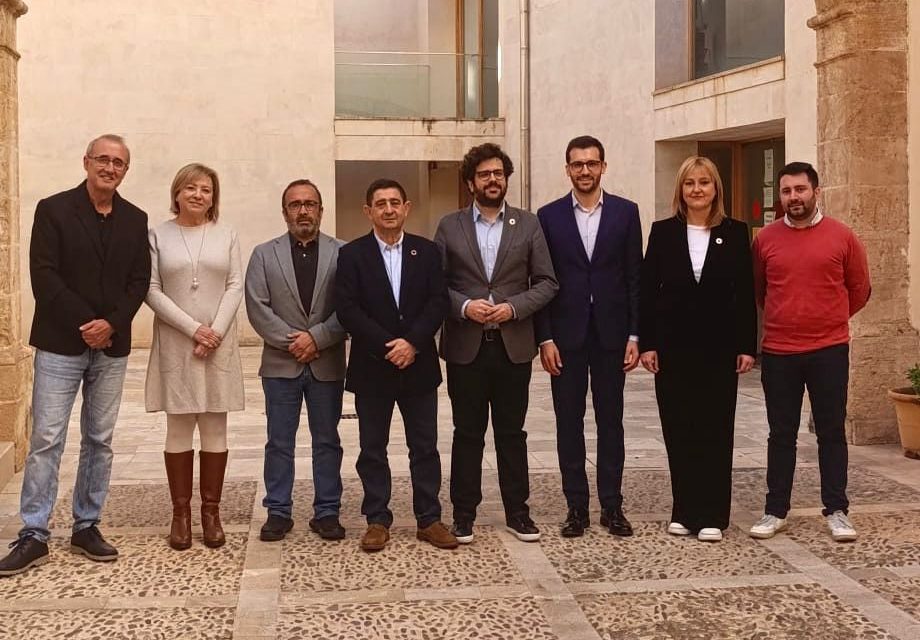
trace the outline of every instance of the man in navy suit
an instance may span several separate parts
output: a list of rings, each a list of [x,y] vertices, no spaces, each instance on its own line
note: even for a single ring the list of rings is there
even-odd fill
[[[592,136],[580,136],[569,142],[566,151],[566,170],[574,190],[537,211],[559,284],[559,292],[555,299],[537,314],[536,333],[543,368],[550,374],[557,431],[557,449],[568,513],[561,532],[564,537],[580,537],[589,525],[589,489],[585,466],[584,420],[589,374],[597,429],[597,488],[601,509],[600,523],[613,535],[632,536],[632,527],[623,513],[621,488],[624,462],[623,397],[625,374],[639,364],[638,339],[639,274],[642,255],[641,225],[636,203],[602,191],[600,183],[606,168],[603,144]]]
[[[403,187],[396,180],[378,179],[367,188],[364,211],[373,225],[372,231],[339,249],[336,282],[336,310],[339,321],[352,337],[345,388],[354,393],[359,425],[360,452],[356,467],[364,489],[362,511],[369,525],[360,543],[364,551],[379,551],[386,546],[393,517],[388,505],[391,495],[391,474],[386,454],[394,405],[400,406],[409,453],[414,513],[418,524],[417,538],[440,548],[455,548],[459,543],[441,521],[441,508],[438,496],[441,479],[441,466],[437,443],[437,388],[442,380],[434,336],[443,321],[449,302],[438,249],[432,241],[402,231],[411,206]]]

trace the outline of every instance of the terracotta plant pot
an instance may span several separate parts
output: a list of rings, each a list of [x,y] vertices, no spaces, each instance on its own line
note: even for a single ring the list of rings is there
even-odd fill
[[[888,395],[894,403],[896,412],[901,443],[905,456],[914,459],[920,459],[920,397],[914,391],[912,387],[906,387],[888,390]]]

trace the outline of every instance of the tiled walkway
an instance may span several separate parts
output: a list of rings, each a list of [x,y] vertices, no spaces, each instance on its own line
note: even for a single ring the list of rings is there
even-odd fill
[[[637,530],[633,539],[614,538],[595,525],[583,539],[563,540],[556,529],[565,512],[557,469],[548,380],[535,369],[528,422],[533,515],[545,533],[540,544],[520,543],[503,530],[493,452],[487,453],[483,507],[473,546],[442,552],[415,541],[404,438],[395,424],[390,455],[394,473],[394,539],[384,552],[370,556],[358,550],[360,487],[354,469],[357,452],[356,420],[343,419],[345,493],[342,517],[349,533],[345,542],[327,543],[306,531],[312,497],[308,431],[302,428],[298,451],[294,530],[282,544],[259,542],[264,418],[256,349],[245,349],[247,411],[231,415],[230,462],[222,512],[228,543],[216,551],[202,546],[197,521],[191,550],[176,553],[166,545],[170,510],[162,457],[166,416],[143,412],[143,385],[147,352],[133,354],[118,430],[112,485],[101,529],[121,550],[116,564],[97,564],[69,553],[70,498],[79,440],[75,422],[63,461],[61,489],[53,521],[52,562],[21,576],[0,579],[0,638],[143,638],[488,639],[492,640],[632,638],[667,639],[808,638],[920,638],[920,462],[904,459],[895,446],[851,447],[850,499],[860,540],[849,545],[831,542],[820,514],[814,436],[802,433],[790,530],[769,541],[753,541],[745,532],[762,509],[766,456],[765,413],[757,377],[745,376],[740,393],[736,437],[733,524],[720,545],[666,535],[671,494],[650,375],[631,373],[626,394],[627,458],[625,509]],[[20,473],[0,493],[0,544],[16,534]],[[450,408],[445,394],[441,403],[441,449],[445,475],[449,474]],[[353,412],[352,397],[346,393],[346,412]],[[451,510],[442,490],[446,519]]]

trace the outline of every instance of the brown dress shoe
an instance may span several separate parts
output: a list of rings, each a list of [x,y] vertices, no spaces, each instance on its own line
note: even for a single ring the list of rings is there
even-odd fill
[[[388,528],[379,523],[371,523],[368,527],[360,542],[361,549],[368,552],[379,551],[385,547],[390,537]]]
[[[417,539],[427,542],[438,548],[445,549],[453,549],[458,547],[459,543],[457,539],[440,520],[435,522],[426,527],[417,529]]]

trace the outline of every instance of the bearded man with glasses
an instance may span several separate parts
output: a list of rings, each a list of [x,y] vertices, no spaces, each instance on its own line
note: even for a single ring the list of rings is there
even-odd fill
[[[260,532],[260,540],[281,541],[292,527],[292,494],[295,469],[294,456],[302,404],[306,402],[311,441],[314,490],[314,515],[308,526],[323,539],[338,540],[346,536],[339,520],[342,489],[341,466],[343,453],[338,432],[342,409],[345,371],[345,332],[338,320],[333,304],[338,254],[341,242],[319,230],[323,212],[322,197],[316,185],[306,178],[292,181],[283,191],[281,212],[288,229],[283,235],[255,247],[245,277],[245,300],[250,323],[264,341],[260,370],[266,406],[267,430],[264,464],[265,497],[262,502],[269,515]]]
[[[491,413],[501,493],[508,530],[520,540],[531,543],[540,539],[540,532],[528,513],[529,485],[525,423],[529,397],[532,360],[537,353],[532,316],[552,299],[558,288],[546,242],[536,216],[506,203],[505,198],[514,164],[498,145],[488,143],[469,149],[461,165],[462,177],[474,198],[471,206],[443,216],[434,238],[441,250],[451,305],[441,333],[440,354],[446,360],[448,391],[452,406],[454,429],[451,464],[450,495],[454,511],[454,534],[462,545],[473,542],[473,522],[482,499],[481,472],[485,435]]]
[[[131,341],[131,322],[148,292],[151,270],[146,213],[121,197],[116,191],[129,169],[130,153],[122,137],[108,133],[91,141],[82,160],[87,179],[75,188],[41,200],[36,207],[30,247],[30,275],[36,303],[29,343],[34,346],[33,427],[22,487],[20,510],[23,526],[8,555],[0,561],[0,577],[17,574],[48,561],[49,521],[57,494],[59,468],[72,407],[82,385],[81,438],[79,462],[73,494],[73,522],[70,550],[96,561],[115,561],[119,552],[104,540],[97,527],[108,490],[113,456],[111,442],[118,414]]]

